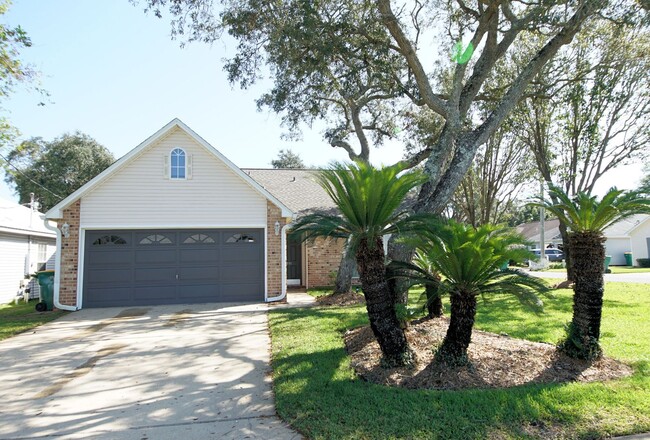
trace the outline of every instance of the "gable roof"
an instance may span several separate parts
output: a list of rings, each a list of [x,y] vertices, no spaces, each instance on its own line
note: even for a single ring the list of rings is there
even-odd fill
[[[44,215],[39,212],[11,201],[0,198],[0,232],[23,235],[36,235],[46,237],[56,237],[55,233],[45,227]]]
[[[517,232],[521,234],[528,240],[535,242],[539,242],[541,233],[540,228],[540,221],[532,222],[521,224],[516,227]],[[546,242],[557,242],[561,241],[561,237],[559,227],[559,219],[549,219],[544,221],[544,233]]]
[[[267,169],[245,168],[241,170],[258,182],[263,187],[279,199],[299,216],[305,215],[317,211],[326,211],[335,210],[336,206],[332,200],[321,186],[317,183],[315,175],[319,170],[307,169]]]
[[[295,212],[291,209],[234,164],[215,148],[197,134],[179,119],[175,118],[147,139],[119,159],[109,167],[56,205],[45,214],[45,218],[52,219],[58,219],[62,218],[62,211],[67,207],[101,184],[136,157],[144,150],[166,136],[168,133],[177,128],[183,131],[192,139],[221,161],[237,175],[262,196],[280,208],[283,217],[293,217]]]
[[[650,219],[650,215],[646,214],[638,214],[622,220],[610,226],[604,230],[603,235],[606,237],[625,237],[630,236],[631,232],[642,224]]]

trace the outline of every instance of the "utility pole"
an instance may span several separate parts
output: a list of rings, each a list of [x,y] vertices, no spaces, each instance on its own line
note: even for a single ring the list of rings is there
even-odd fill
[[[544,207],[540,205],[539,212],[539,253],[540,263],[545,264],[546,260],[545,244],[544,229],[545,229],[544,222],[546,215]],[[540,198],[544,201],[544,179],[542,179],[539,185]]]

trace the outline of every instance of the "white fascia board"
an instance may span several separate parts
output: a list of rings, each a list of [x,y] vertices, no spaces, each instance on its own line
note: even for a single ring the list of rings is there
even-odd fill
[[[273,203],[280,208],[283,217],[292,217],[294,214],[292,210],[282,203],[276,198],[211,145],[191,129],[179,119],[175,118],[125,155],[120,158],[105,170],[52,208],[45,215],[45,219],[61,219],[63,210],[89,192],[135,157],[143,150],[166,135],[168,132],[177,127],[184,131],[193,139],[214,155],[224,163],[235,173],[265,198]]]

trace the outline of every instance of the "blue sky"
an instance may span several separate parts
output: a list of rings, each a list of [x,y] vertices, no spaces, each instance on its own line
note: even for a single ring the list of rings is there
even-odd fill
[[[159,20],[151,14],[145,15],[142,6],[133,6],[128,0],[74,1],[15,0],[2,21],[14,25],[20,24],[30,35],[34,46],[23,51],[23,58],[42,73],[42,86],[51,94],[50,103],[43,107],[37,106],[42,97],[33,92],[19,90],[3,105],[8,117],[25,138],[40,136],[47,140],[77,130],[87,133],[109,149],[117,157],[122,156],[175,117],[179,118],[240,167],[268,167],[281,148],[289,148],[298,153],[308,165],[324,165],[333,160],[344,160],[348,157],[342,150],[334,149],[323,141],[320,128],[305,129],[302,141],[294,142],[281,139],[282,130],[279,117],[266,111],[258,112],[254,101],[265,89],[263,84],[246,91],[230,86],[222,69],[222,59],[234,49],[234,43],[217,43],[211,47],[204,44],[190,44],[181,49],[178,42],[170,39],[169,16]],[[388,163],[398,160],[402,154],[399,148],[385,147],[374,151],[374,161]],[[3,181],[0,187],[0,197],[13,198],[12,192]]]
[[[254,101],[265,89],[264,83],[245,91],[230,86],[222,69],[222,59],[234,50],[234,42],[220,42],[211,47],[203,44],[191,44],[182,49],[170,37],[169,16],[162,19],[144,14],[142,5],[134,6],[127,0],[84,1],[80,0],[15,0],[2,21],[12,25],[21,25],[32,38],[33,46],[23,51],[22,58],[42,73],[41,84],[51,95],[49,104],[38,107],[41,97],[34,93],[19,89],[4,105],[3,110],[25,138],[37,136],[50,140],[65,133],[79,130],[95,138],[118,158],[177,116],[240,167],[268,167],[281,148],[289,148],[298,153],[308,165],[324,165],[333,160],[346,160],[343,150],[330,148],[321,138],[321,128],[305,129],[303,141],[293,142],[281,140],[282,128],[278,117],[266,111],[258,112]],[[640,165],[615,171],[602,180],[600,191],[614,184],[627,188],[635,187],[640,177]],[[400,146],[391,145],[374,150],[371,154],[374,163],[393,163],[402,157]],[[3,180],[0,184],[0,197],[15,198]]]

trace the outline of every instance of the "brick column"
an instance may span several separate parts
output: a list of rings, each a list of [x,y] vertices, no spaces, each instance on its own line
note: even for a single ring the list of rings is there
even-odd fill
[[[61,237],[62,242],[61,246],[60,265],[60,274],[57,274],[60,280],[59,291],[59,300],[61,304],[73,306],[77,306],[76,302],[78,271],[80,210],[80,200],[69,207],[63,210],[63,218],[57,224],[59,228],[66,222],[69,226],[69,237]]]
[[[286,223],[287,219],[282,217],[281,213],[281,209],[276,206],[269,201],[267,201],[267,293],[268,298],[278,296],[282,293],[282,272],[281,233],[275,236],[275,222],[279,221],[281,229]]]

